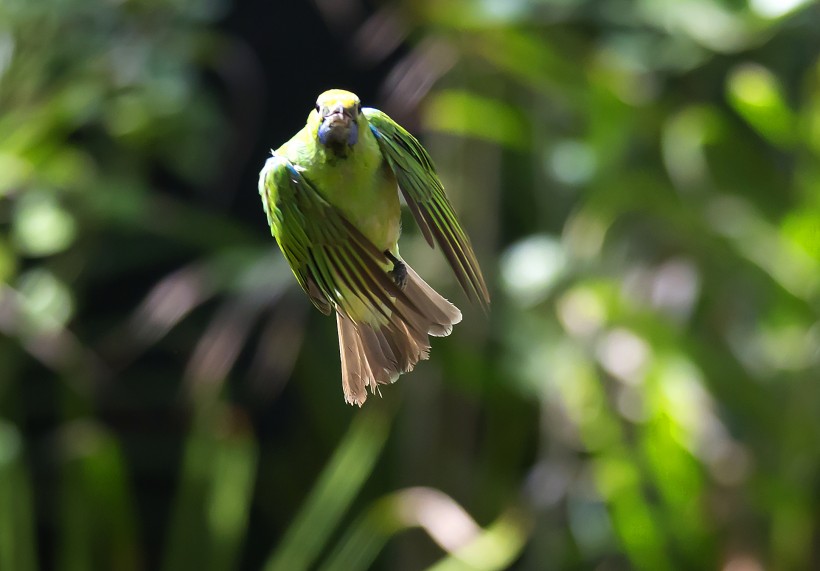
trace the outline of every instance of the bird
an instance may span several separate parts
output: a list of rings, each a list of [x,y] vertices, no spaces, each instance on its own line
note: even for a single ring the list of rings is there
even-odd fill
[[[302,129],[270,155],[260,172],[258,188],[270,230],[298,282],[315,307],[326,315],[336,313],[344,402],[361,407],[367,398],[367,390],[380,394],[379,385],[392,383],[430,355],[430,336],[447,336],[462,319],[460,310],[429,286],[400,256],[398,244],[401,228],[400,191],[429,247],[439,246],[467,297],[487,311],[491,299],[470,240],[460,224],[428,152],[417,139],[382,111],[362,106],[358,96],[344,89],[331,89],[320,94]]]

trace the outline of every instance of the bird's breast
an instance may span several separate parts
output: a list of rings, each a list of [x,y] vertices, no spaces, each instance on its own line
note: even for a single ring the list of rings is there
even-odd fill
[[[328,200],[343,212],[346,218],[382,251],[394,249],[400,233],[400,206],[395,178],[382,159],[381,154],[377,152],[362,156],[355,152],[345,159],[340,159],[330,164],[320,183]]]

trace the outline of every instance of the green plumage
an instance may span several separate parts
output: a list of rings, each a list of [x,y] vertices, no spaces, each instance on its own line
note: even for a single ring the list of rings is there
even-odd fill
[[[365,399],[351,385],[367,385],[374,389],[376,384],[391,381],[428,355],[427,335],[445,335],[460,318],[460,312],[431,289],[408,266],[410,281],[405,284],[395,278],[405,266],[399,257],[400,211],[397,184],[429,244],[438,243],[468,296],[486,307],[490,297],[468,239],[460,226],[427,152],[414,137],[383,113],[374,109],[362,109],[356,95],[342,90],[332,90],[321,94],[303,129],[273,153],[260,174],[259,190],[271,230],[304,292],[325,315],[335,309],[339,315],[340,347],[343,363],[357,362],[342,373],[347,401],[361,404]]]

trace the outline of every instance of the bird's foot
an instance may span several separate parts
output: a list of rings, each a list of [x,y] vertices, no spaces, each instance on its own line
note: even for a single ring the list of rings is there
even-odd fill
[[[388,251],[383,252],[393,264],[393,269],[387,273],[389,273],[398,287],[402,290],[405,288],[407,281],[407,267],[403,262],[394,256]]]

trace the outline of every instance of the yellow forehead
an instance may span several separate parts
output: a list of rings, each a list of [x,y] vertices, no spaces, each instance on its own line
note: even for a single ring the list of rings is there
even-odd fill
[[[359,105],[360,101],[358,97],[353,93],[345,90],[337,89],[331,89],[321,94],[317,99],[317,105],[321,106],[334,107],[339,104],[341,104],[346,108],[350,108]]]

